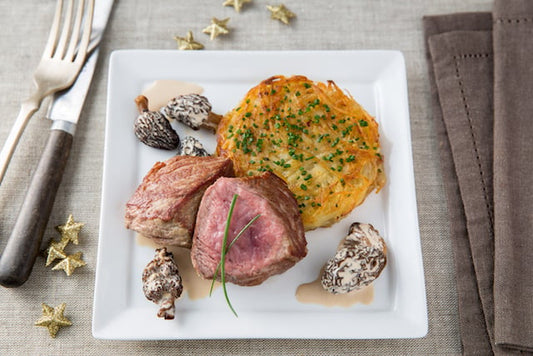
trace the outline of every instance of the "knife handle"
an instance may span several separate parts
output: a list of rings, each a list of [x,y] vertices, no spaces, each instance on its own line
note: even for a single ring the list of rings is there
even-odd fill
[[[0,285],[7,287],[18,287],[25,283],[31,272],[39,251],[41,243],[50,215],[58,188],[60,184],[73,141],[73,137],[71,133],[58,129],[52,129],[40,160],[34,173],[10,237],[0,259]]]

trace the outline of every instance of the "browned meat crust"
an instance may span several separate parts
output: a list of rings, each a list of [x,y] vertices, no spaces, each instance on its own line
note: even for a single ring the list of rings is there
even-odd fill
[[[232,162],[228,159],[217,157],[202,157],[176,156],[164,162],[157,162],[144,178],[142,182],[126,205],[125,223],[127,228],[134,230],[162,245],[174,245],[191,248],[193,231],[199,204],[206,189],[220,177],[234,175]]]

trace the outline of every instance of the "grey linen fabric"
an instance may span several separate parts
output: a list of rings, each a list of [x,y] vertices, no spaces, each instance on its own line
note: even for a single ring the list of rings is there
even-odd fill
[[[87,266],[77,269],[71,277],[44,266],[44,259],[39,257],[28,283],[17,289],[0,289],[0,355],[145,355],[149,354],[216,355],[458,355],[461,351],[457,306],[456,281],[450,237],[457,233],[449,230],[442,176],[439,165],[438,141],[431,114],[431,100],[425,61],[422,21],[422,15],[472,11],[490,11],[493,0],[398,1],[394,0],[368,1],[344,0],[331,1],[305,0],[286,0],[285,5],[297,15],[290,26],[271,20],[264,1],[256,0],[245,5],[240,13],[222,5],[223,1],[169,0],[128,0],[116,1],[104,39],[91,89],[81,117],[71,154],[45,235],[46,240],[59,237],[53,226],[64,223],[70,212],[78,220],[86,223],[80,234],[80,244],[71,248],[70,252],[82,251]],[[274,339],[242,340],[185,340],[137,341],[95,340],[91,334],[91,319],[97,254],[109,55],[113,50],[130,48],[176,50],[175,35],[182,36],[191,29],[196,39],[206,45],[206,51],[223,50],[316,50],[393,49],[402,51],[406,62],[414,167],[429,316],[429,334],[421,339],[391,340],[296,340]],[[33,71],[41,56],[53,16],[55,1],[28,0],[24,1],[0,1],[0,24],[3,29],[0,56],[0,104],[3,116],[0,122],[0,145],[4,141],[18,112],[20,100],[28,95]],[[42,118],[46,112],[46,103],[28,124],[0,190],[0,252],[4,246],[22,201],[29,179],[45,143],[50,123]],[[62,328],[55,339],[50,338],[46,329],[32,325],[41,316],[41,302],[54,306],[67,303],[65,314],[73,323],[72,327]],[[211,41],[200,31],[215,17],[230,18],[231,33]],[[465,269],[474,268],[466,264]]]
[[[529,137],[533,132],[530,118],[533,113],[533,107],[523,94],[531,92],[532,70],[528,67],[533,57],[531,49],[531,28],[527,28],[532,11],[531,2],[517,1],[501,2],[496,0],[494,16],[494,31],[490,31],[492,16],[488,14],[462,14],[428,17],[424,19],[430,71],[434,96],[434,113],[438,135],[442,137],[441,150],[442,167],[449,202],[451,230],[459,233],[452,237],[455,253],[463,350],[465,354],[486,354],[488,342],[495,354],[513,353],[512,349],[531,350],[533,327],[532,289],[531,248],[523,248],[532,243],[531,172],[524,154],[530,154],[531,146]],[[505,31],[499,27],[504,24],[521,25],[525,26]],[[483,320],[485,325],[483,332],[479,328]],[[522,155],[522,160],[514,159],[515,155]]]

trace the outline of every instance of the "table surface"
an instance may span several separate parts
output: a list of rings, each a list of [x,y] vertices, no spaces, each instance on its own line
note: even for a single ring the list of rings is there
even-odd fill
[[[461,354],[452,250],[449,235],[445,199],[439,165],[438,148],[433,128],[422,28],[422,16],[467,11],[490,11],[492,2],[487,0],[420,0],[406,1],[388,0],[372,1],[344,0],[340,1],[286,0],[285,5],[298,15],[288,27],[271,19],[263,1],[255,0],[238,14],[231,8],[222,6],[223,1],[202,1],[125,0],[116,1],[102,46],[100,58],[78,128],[71,154],[46,232],[45,239],[57,236],[54,226],[64,223],[70,213],[84,223],[78,247],[88,265],[79,269],[70,277],[45,267],[40,257],[27,284],[15,289],[0,288],[0,354],[56,355],[77,352],[85,355],[120,354],[134,355],[155,352],[190,354],[370,354]],[[313,50],[392,49],[402,51],[405,56],[408,82],[413,154],[420,229],[424,261],[430,332],[424,338],[399,340],[261,340],[141,341],[132,342],[95,340],[90,333],[99,222],[109,53],[118,49],[176,49],[175,35],[183,35],[191,29],[208,50]],[[0,144],[4,142],[19,109],[20,101],[29,95],[33,71],[39,61],[53,16],[55,1],[0,1],[0,26],[3,30],[0,55],[0,106],[5,116],[0,122]],[[0,251],[4,248],[31,176],[46,140],[49,123],[42,108],[28,124],[0,190]],[[50,338],[46,330],[32,325],[41,316],[41,302],[54,306],[66,301],[66,315],[75,325],[60,330],[56,339]],[[201,31],[213,17],[230,17],[231,35],[211,41]]]

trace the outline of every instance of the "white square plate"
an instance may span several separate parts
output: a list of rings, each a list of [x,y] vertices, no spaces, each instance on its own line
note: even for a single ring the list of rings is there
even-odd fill
[[[294,51],[242,52],[125,50],[114,52],[111,57],[109,78],[101,218],[93,316],[93,336],[105,339],[202,339],[225,338],[319,338],[350,339],[423,337],[427,332],[427,312],[423,268],[418,225],[411,148],[405,65],[402,54],[396,51]],[[279,74],[288,75],[300,74],[316,81],[332,80],[353,95],[379,123],[382,148],[388,182],[381,192],[371,195],[348,216],[330,228],[307,232],[309,255],[287,272],[271,278],[258,287],[227,286],[232,302],[239,314],[237,319],[226,305],[220,287],[212,297],[191,301],[184,295],[176,302],[176,320],[168,321],[156,318],[157,306],[144,298],[141,282],[142,269],[154,256],[153,248],[137,245],[134,232],[124,228],[124,206],[153,163],[170,158],[174,153],[153,149],[141,144],[132,133],[133,122],[137,114],[133,99],[156,79],[173,79],[200,84],[212,104],[214,112],[224,113],[232,109],[249,89],[268,77]],[[375,298],[370,305],[358,304],[348,308],[303,304],[295,300],[296,287],[316,279],[322,265],[334,254],[338,241],[346,235],[350,224],[355,221],[371,223],[380,231],[388,245],[388,265],[374,285]],[[194,132],[211,153],[215,147],[214,136],[208,133]],[[183,135],[193,133],[181,127]]]

